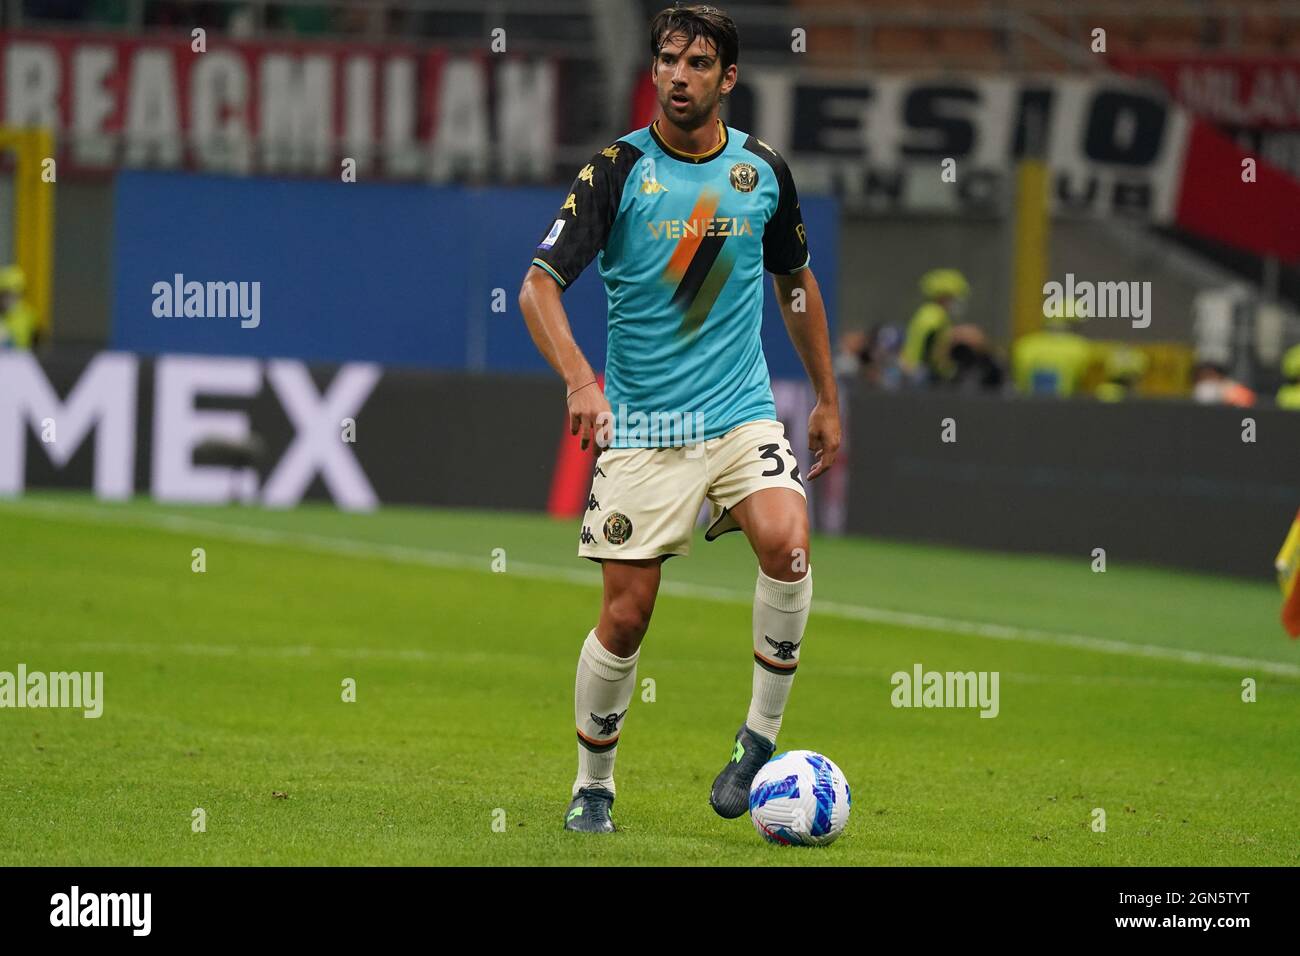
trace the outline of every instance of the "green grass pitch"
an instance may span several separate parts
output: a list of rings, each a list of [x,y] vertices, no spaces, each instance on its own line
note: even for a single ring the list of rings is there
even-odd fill
[[[637,676],[654,680],[654,701],[635,695],[619,750],[615,836],[594,838],[560,830],[576,757],[571,705],[577,652],[599,609],[598,568],[575,557],[577,525],[540,516],[392,509],[361,516],[316,506],[287,511],[97,503],[85,496],[42,494],[0,502],[0,669],[104,671],[104,716],[94,721],[73,710],[0,709],[0,864],[132,865],[299,864],[1295,865],[1300,862],[1300,647],[1281,633],[1275,587],[1133,566],[1112,554],[1106,574],[1091,573],[1090,560],[1010,556],[860,539],[814,540],[815,601],[779,747],[819,749],[843,767],[855,799],[846,834],[828,849],[779,848],[762,842],[747,819],[722,821],[706,799],[747,707],[751,674],[750,602],[756,565],[741,535],[695,544],[691,557],[670,561]],[[974,710],[892,708],[890,675],[920,662],[927,670],[1000,671],[1000,715],[982,720]],[[191,571],[193,548],[206,549],[206,573]],[[1257,681],[1257,702],[1242,702],[1245,677]],[[1106,832],[1092,830],[1093,808],[1106,810]],[[356,702],[342,701],[343,679],[356,680]],[[206,811],[206,832],[192,832],[193,809]],[[493,572],[494,549],[503,549],[505,571]]]

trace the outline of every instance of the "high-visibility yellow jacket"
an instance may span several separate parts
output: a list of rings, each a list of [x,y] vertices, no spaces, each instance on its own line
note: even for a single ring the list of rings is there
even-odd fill
[[[1089,367],[1095,359],[1094,347],[1088,339],[1074,333],[1057,330],[1045,330],[1021,336],[1013,345],[1012,354],[1013,375],[1018,389],[1027,394],[1069,396],[1077,391]]]
[[[1098,400],[1106,402],[1120,402],[1126,400],[1130,391],[1129,387],[1117,382],[1107,381],[1099,384],[1096,388],[1094,394]]]
[[[0,347],[9,348],[30,349],[36,328],[36,314],[25,302],[18,300],[0,318]]]
[[[951,319],[947,311],[937,303],[927,301],[914,314],[909,323],[900,356],[900,363],[907,372],[914,373],[919,369],[928,364],[937,370],[935,361],[930,352],[934,338],[951,325]]]

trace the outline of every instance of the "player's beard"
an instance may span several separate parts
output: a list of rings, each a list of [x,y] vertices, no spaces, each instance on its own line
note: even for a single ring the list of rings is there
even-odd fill
[[[698,129],[710,123],[719,107],[721,97],[720,86],[713,91],[697,99],[693,98],[690,107],[684,112],[677,110],[674,106],[671,99],[674,92],[672,88],[660,93],[659,99],[663,116],[675,126],[684,131],[690,132]]]

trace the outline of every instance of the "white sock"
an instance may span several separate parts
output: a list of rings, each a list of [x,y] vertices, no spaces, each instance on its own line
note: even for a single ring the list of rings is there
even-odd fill
[[[606,649],[599,641],[594,628],[586,638],[580,655],[575,686],[575,717],[578,741],[578,772],[571,792],[575,796],[580,788],[597,785],[614,792],[613,769],[621,726],[628,709],[635,685],[635,674],[639,651],[626,658],[619,657]]]
[[[799,581],[787,582],[771,578],[759,570],[753,610],[754,664],[752,698],[746,722],[749,729],[775,742],[797,666],[812,595],[811,566]]]

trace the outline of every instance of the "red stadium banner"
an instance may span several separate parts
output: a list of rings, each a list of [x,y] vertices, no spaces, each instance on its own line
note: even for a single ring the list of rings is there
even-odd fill
[[[634,129],[649,125],[658,115],[659,108],[657,90],[653,80],[648,73],[644,73],[639,76],[633,87],[631,99],[629,128]]]
[[[1113,54],[1107,58],[1118,70],[1138,77],[1152,79],[1164,87],[1171,97],[1197,116],[1211,122],[1228,135],[1246,152],[1300,179],[1300,57],[1243,57],[1231,55],[1184,55],[1152,56]]]
[[[77,171],[101,171],[120,167],[183,168],[214,172],[327,175],[381,176],[389,178],[543,180],[554,175],[556,62],[512,56],[455,55],[394,44],[234,40],[214,35],[203,42],[187,37],[120,37],[98,34],[0,31],[0,94],[7,126],[40,126],[56,130],[60,164]]]
[[[1138,77],[1158,79],[1174,99],[1198,115],[1219,125],[1252,128],[1300,130],[1300,61],[1293,57],[1241,57],[1230,55],[1175,56],[1112,54],[1106,60],[1118,69]]]
[[[1274,256],[1288,264],[1300,260],[1300,180],[1258,161],[1248,177],[1243,163],[1252,159],[1224,134],[1202,119],[1193,123],[1185,155],[1175,223],[1190,232],[1261,256]]]
[[[1283,602],[1281,617],[1284,628],[1292,638],[1300,638],[1300,513],[1299,511],[1274,562],[1282,592]]]

